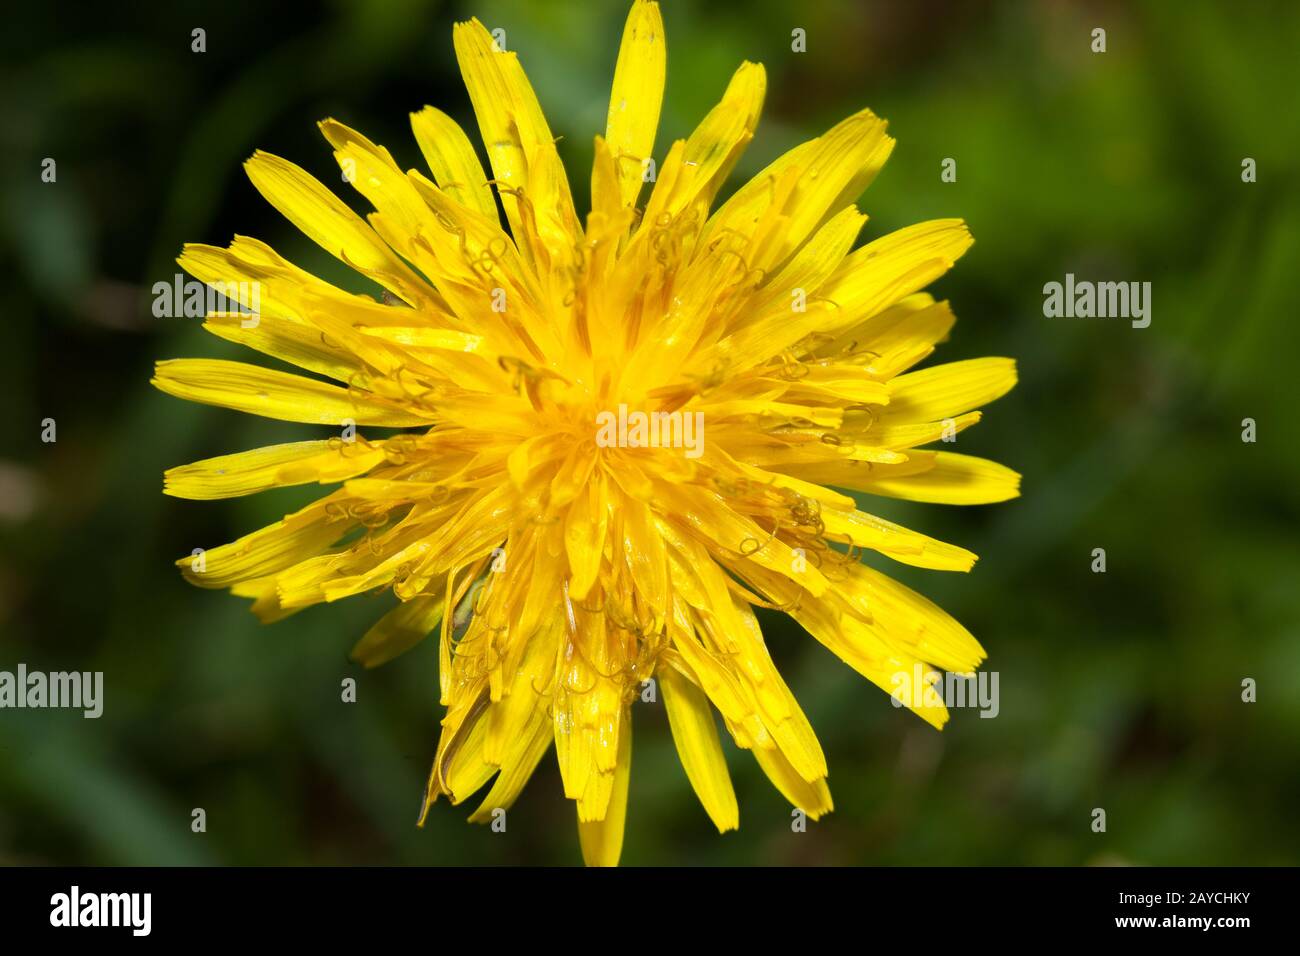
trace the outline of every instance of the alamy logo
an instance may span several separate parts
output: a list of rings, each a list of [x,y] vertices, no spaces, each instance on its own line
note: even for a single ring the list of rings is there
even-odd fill
[[[151,893],[82,893],[77,885],[73,885],[68,893],[56,893],[51,898],[50,925],[56,927],[130,927],[135,937],[148,936],[151,931]]]
[[[627,404],[619,404],[617,414],[605,410],[596,415],[596,444],[603,448],[683,448],[687,459],[696,459],[702,455],[704,435],[704,414],[700,412],[646,412],[637,410],[629,411]]]
[[[963,675],[955,673],[926,670],[918,662],[911,672],[901,671],[892,674],[890,681],[894,689],[890,694],[895,707],[909,706],[913,708],[945,706],[950,709],[967,708],[979,708],[981,718],[995,718],[1000,713],[999,675],[998,671],[981,671],[974,675]]]
[[[258,282],[219,281],[209,284],[186,278],[178,272],[171,282],[157,281],[152,288],[154,298],[152,311],[154,316],[160,318],[201,318],[213,313],[242,315],[241,327],[254,329],[260,321],[261,288]]]
[[[1107,282],[1075,281],[1074,274],[1066,274],[1064,283],[1054,281],[1046,283],[1043,288],[1044,300],[1043,311],[1044,317],[1093,318],[1129,318],[1133,328],[1147,328],[1151,321],[1151,282]]]
[[[103,711],[103,672],[52,672],[28,671],[25,664],[19,663],[15,672],[0,671],[0,708],[61,708],[82,709],[84,718],[99,718]]]

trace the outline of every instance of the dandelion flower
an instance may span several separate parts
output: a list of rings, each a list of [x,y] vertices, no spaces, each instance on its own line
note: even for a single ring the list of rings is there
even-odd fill
[[[183,359],[158,363],[154,385],[180,398],[335,430],[331,436],[227,455],[167,471],[167,494],[208,500],[315,482],[340,486],[277,523],[178,564],[192,583],[245,596],[265,622],[319,603],[390,589],[399,601],[356,644],[355,660],[378,666],[434,635],[444,716],[420,821],[440,795],[457,804],[492,784],[470,820],[486,822],[511,805],[552,743],[588,864],[616,864],[622,845],[631,762],[632,704],[655,678],[687,778],[719,832],[738,827],[738,810],[714,715],[792,804],[815,818],[832,809],[823,750],[767,650],[754,608],[781,610],[868,680],[891,692],[899,674],[973,671],[986,655],[974,637],[930,601],[860,561],[866,549],[918,568],[969,571],[976,555],[861,511],[850,492],[956,505],[1003,501],[1018,494],[1018,475],[988,460],[923,447],[964,429],[1016,382],[1011,359],[984,358],[913,370],[951,330],[953,312],[921,290],[944,273],[973,241],[960,219],[926,221],[852,249],[866,217],[853,205],[892,151],[885,122],[866,109],[786,153],[719,205],[714,199],[755,130],[766,87],[763,67],[744,62],[698,128],[651,165],[667,63],[658,5],[636,0],[622,36],[604,135],[595,137],[590,213],[579,218],[552,133],[515,53],[500,50],[478,20],[454,26],[454,45],[492,171],[485,172],[466,132],[448,115],[428,106],[410,118],[428,170],[402,170],[387,150],[334,119],[319,124],[347,178],[375,210],[364,219],[294,163],[258,151],[245,166],[256,189],[308,237],[375,284],[375,296],[347,293],[300,269],[257,240],[237,236],[228,248],[187,244],[178,262],[195,278],[218,288],[255,289],[257,314],[209,313],[205,329],[314,374],[310,377],[232,361]],[[948,718],[936,694],[904,701],[935,728]]]

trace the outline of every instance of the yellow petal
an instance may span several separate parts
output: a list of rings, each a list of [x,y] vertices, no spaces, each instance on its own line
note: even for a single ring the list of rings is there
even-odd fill
[[[613,79],[605,138],[616,164],[623,205],[634,205],[643,183],[643,161],[652,156],[661,108],[666,72],[666,53],[663,24],[658,3],[636,0],[627,18]]]
[[[844,329],[871,316],[928,285],[945,273],[974,242],[964,222],[957,218],[926,222],[903,228],[871,242],[847,256],[836,273],[820,288],[818,295],[834,303],[833,313],[820,331]]]
[[[948,452],[913,451],[909,455],[909,461],[902,465],[886,465],[847,476],[850,484],[829,476],[824,480],[843,487],[891,497],[924,502],[963,505],[988,504],[1009,500],[1019,496],[1020,474],[999,463],[977,457]]]
[[[442,767],[443,783],[452,805],[459,805],[479,790],[493,777],[498,768],[483,759],[482,749],[486,736],[486,721],[483,716],[467,719],[455,747],[444,760]]]
[[[496,780],[481,804],[469,818],[470,823],[492,823],[496,810],[509,810],[554,740],[550,723],[546,718],[544,709],[534,709],[527,729],[519,736],[515,747],[503,761]]]
[[[533,632],[515,631],[515,621],[507,618],[511,633],[528,634],[527,638],[503,643],[508,650],[502,649],[504,675],[501,689],[488,714],[488,737],[485,747],[485,758],[492,762],[504,765],[527,734],[535,716],[545,712],[545,698],[554,679],[562,623],[555,619]],[[527,585],[530,576],[526,565],[513,572],[513,577]]]
[[[285,608],[280,605],[273,577],[238,583],[229,588],[234,596],[254,598],[250,609],[262,624],[267,624],[282,620],[299,612],[302,608]]]
[[[849,202],[854,202],[883,165],[893,148],[894,140],[885,133],[886,123],[869,110],[862,110],[829,130],[816,141],[817,147],[800,158],[801,173],[797,187],[787,202],[788,224],[767,261],[773,263],[783,262],[826,218]]]
[[[714,630],[718,653],[737,652],[744,664],[736,668],[737,677],[758,705],[764,726],[792,767],[805,781],[812,782],[827,775],[827,765],[823,751],[810,723],[779,673],[766,648],[758,621],[747,603],[733,596],[731,614],[717,613],[716,620],[727,625],[713,629],[706,617],[706,629]],[[716,604],[714,611],[722,610]]]
[[[431,106],[426,106],[421,112],[411,114],[411,124],[417,142],[438,186],[456,201],[495,221],[500,214],[481,164],[470,141],[458,123],[446,114]]]
[[[338,514],[342,494],[337,492],[311,504],[279,521],[228,544],[208,549],[198,556],[186,556],[175,561],[188,581],[201,587],[224,588],[241,582],[267,577],[319,553],[343,536],[355,525],[355,521],[342,520]]]
[[[453,40],[457,58],[479,125],[481,134],[513,234],[518,237],[527,235],[520,203],[511,190],[522,189],[528,192],[530,185],[529,158],[542,146],[554,148],[554,139],[534,92],[514,52],[499,50],[488,30],[476,19],[454,25]],[[520,242],[520,250],[526,252],[528,244]],[[572,200],[566,194],[566,198],[571,212]],[[538,198],[528,195],[535,204]]]
[[[919,293],[907,297],[870,319],[846,329],[836,340],[814,351],[820,356],[834,356],[848,350],[870,358],[865,370],[879,379],[890,379],[933,353],[935,343],[944,341],[956,320],[947,302],[935,302],[929,294]]]
[[[825,778],[820,778],[811,782],[804,779],[793,767],[790,762],[778,748],[754,748],[752,752],[759,765],[779,792],[797,809],[801,810],[814,820],[833,810],[833,803]]]
[[[260,193],[279,211],[305,234],[328,252],[370,276],[406,301],[414,303],[426,300],[430,291],[425,283],[409,269],[371,227],[315,178],[293,163],[259,150],[245,164],[246,173]]]
[[[942,729],[950,717],[941,697],[910,692],[910,684],[918,674],[923,678],[934,669],[904,647],[906,631],[891,629],[901,622],[886,623],[890,616],[868,623],[849,615],[835,613],[811,601],[792,612],[792,616],[814,637],[853,669],[900,702],[936,729]]]
[[[465,352],[478,351],[484,341],[481,336],[456,330],[444,329],[425,326],[377,326],[363,329],[364,334],[383,339],[397,344],[414,348],[425,348]]]
[[[738,805],[719,739],[713,713],[702,690],[671,666],[658,671],[671,730],[682,765],[700,801],[719,832],[739,828]]]
[[[361,383],[366,380],[366,369],[356,356],[328,341],[317,328],[304,322],[261,315],[254,324],[249,317],[236,314],[213,314],[207,316],[202,328],[221,338],[246,346],[304,369],[328,376],[338,381]]]
[[[526,269],[515,242],[501,229],[499,223],[453,201],[415,170],[408,175],[413,185],[437,217],[438,226],[419,237],[434,253],[433,272],[442,292],[460,317],[467,321],[499,352],[541,360],[557,351],[550,317],[540,304],[542,298],[530,269]],[[496,295],[505,293],[504,311],[496,311]],[[523,242],[522,249],[537,252],[533,243]]]
[[[620,726],[617,766],[613,776],[613,785],[605,815],[601,820],[579,821],[579,833],[584,862],[589,866],[610,867],[618,865],[623,843],[632,752],[631,720],[625,717]]]
[[[690,631],[680,627],[673,627],[671,631],[676,655],[666,655],[666,661],[688,672],[693,681],[704,690],[713,706],[723,715],[738,743],[742,743],[736,730],[757,734],[764,733],[761,722],[751,701],[747,697],[734,672],[717,657],[711,654]]]
[[[165,392],[180,398],[282,420],[315,424],[341,425],[350,422],[354,424],[399,427],[428,424],[429,419],[413,412],[385,404],[373,398],[355,397],[346,389],[291,374],[225,360],[177,359],[158,362],[151,384]]]
[[[938,365],[897,377],[890,384],[891,400],[887,417],[892,421],[926,421],[954,416],[993,401],[1007,392],[1016,384],[1017,379],[1014,359],[989,357]]]
[[[421,595],[403,602],[388,612],[373,625],[352,649],[350,657],[367,668],[377,667],[406,652],[428,636],[441,619],[444,607],[442,595]]]
[[[481,719],[487,705],[484,680],[480,677],[458,685],[459,694],[452,699],[442,720],[437,750],[426,787],[424,803],[416,825],[422,826],[429,809],[440,795],[446,794],[455,801],[457,792],[449,785],[448,775],[455,760],[459,772],[482,773],[484,769],[478,755],[481,749],[482,735]],[[457,757],[467,747],[469,759]],[[462,788],[472,784],[472,780],[460,780]],[[489,767],[481,782],[485,782],[490,773]],[[462,800],[469,792],[461,792]]]
[[[769,270],[781,264],[830,214],[855,201],[886,160],[895,142],[885,134],[886,124],[868,110],[860,111],[817,138],[799,145],[777,159],[737,191],[710,220],[700,242],[704,245],[732,230],[755,240],[749,258],[749,267]]]
[[[565,530],[565,540],[570,569],[569,592],[572,600],[584,600],[597,579],[601,566],[609,519],[609,510],[603,477],[598,474],[589,482],[586,495],[579,498],[569,507]]]
[[[236,236],[227,249],[200,244],[186,244],[177,262],[190,274],[221,291],[232,291],[240,303],[255,312],[285,320],[304,320],[304,299],[311,298],[314,302],[328,301],[345,307],[363,303],[374,304],[372,299],[343,291],[288,262],[264,242],[244,236]],[[407,301],[445,323],[452,320],[445,302],[421,281]],[[251,301],[255,289],[257,302]]]
[[[896,560],[913,566],[941,570],[970,571],[977,559],[976,555],[962,548],[929,537],[868,513],[822,508],[821,515],[828,536],[842,536],[855,546],[875,550]]]
[[[793,345],[822,323],[816,301],[819,289],[833,273],[850,248],[866,218],[854,207],[848,207],[825,224],[784,269],[755,293],[753,300],[746,305],[746,316],[743,324],[713,347],[699,352],[693,361],[694,367],[704,369],[722,364],[731,369],[747,369]]]
[[[369,217],[371,224],[388,245],[402,254],[406,259],[423,267],[428,257],[427,247],[415,241],[422,230],[431,231],[435,226],[435,220],[406,175],[397,165],[386,148],[376,145],[360,133],[333,119],[324,119],[318,125],[322,133],[334,148],[334,155],[349,182],[372,203],[377,212]]]
[[[825,281],[830,277],[848,253],[867,219],[855,206],[849,206],[830,218],[800,249],[781,270],[761,287],[747,307],[752,315],[761,315],[774,306],[779,306],[787,321],[794,308],[796,291],[802,292],[806,298],[811,298]]]
[[[557,661],[558,679],[552,705],[556,752],[566,796],[577,801],[579,818],[588,822],[605,818],[615,782],[621,737],[629,716],[625,703],[623,674],[619,671],[625,662],[616,655],[620,638],[603,613],[586,611],[581,603],[570,602],[564,594],[569,633]]]
[[[813,594],[822,594],[830,584],[814,565],[801,566],[786,543],[770,535],[747,517],[733,510],[719,494],[705,488],[663,485],[658,492],[666,513],[688,526],[698,535],[733,553],[744,556],[754,563],[797,581]],[[660,522],[661,533],[669,530]]]
[[[622,555],[639,596],[654,615],[652,631],[657,632],[668,616],[671,595],[667,554],[663,540],[655,528],[650,508],[640,501],[625,496],[613,507],[620,520],[622,536]]]
[[[974,411],[937,421],[897,421],[897,416],[891,418],[888,408],[860,437],[863,442],[872,447],[884,449],[911,449],[963,431],[981,420],[982,412]],[[904,458],[878,459],[888,464],[899,464]]]
[[[293,265],[264,243],[248,237],[236,236],[229,248],[193,243],[186,244],[176,262],[186,271],[203,282],[220,290],[232,289],[241,305],[267,315],[282,319],[297,319],[301,317],[298,302],[305,288],[333,289],[328,284]],[[340,296],[348,295],[340,290],[332,290]],[[253,289],[257,291],[256,302],[252,301]]]
[[[362,440],[355,444],[336,439],[321,441],[306,441],[276,445],[209,459],[167,470],[164,476],[164,492],[175,497],[194,499],[216,499],[250,494],[275,487],[284,487],[316,481],[323,482],[341,481],[365,472],[386,459],[382,445],[372,445]]]
[[[752,137],[765,95],[766,83],[765,71],[761,65],[744,61],[733,76],[721,100],[706,116],[680,149],[671,151],[661,169],[642,221],[652,226],[675,217],[697,201],[707,206]],[[638,234],[651,235],[651,229],[643,229]]]
[[[865,564],[850,565],[844,589],[858,610],[870,614],[874,628],[891,643],[901,647],[914,656],[943,669],[959,673],[969,673],[985,660],[987,654],[970,632],[950,615],[924,596]]]

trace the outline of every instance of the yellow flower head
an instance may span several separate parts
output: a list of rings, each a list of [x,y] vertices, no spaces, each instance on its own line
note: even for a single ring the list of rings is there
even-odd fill
[[[1016,496],[1019,476],[990,460],[920,448],[979,421],[978,408],[1015,384],[1011,359],[976,359],[909,372],[953,326],[950,307],[919,291],[946,271],[973,241],[961,220],[927,221],[851,250],[865,218],[853,204],[891,153],[885,123],[866,109],[782,156],[714,209],[714,197],[755,130],[766,87],[763,67],[742,63],[715,109],[655,167],[651,161],[665,78],[664,32],[657,4],[636,0],[623,33],[604,137],[596,136],[589,214],[579,219],[551,131],[514,52],[502,52],[479,21],[457,24],[453,40],[492,170],[489,178],[462,128],[432,106],[412,115],[413,132],[430,170],[400,170],[387,150],[332,119],[319,124],[347,178],[376,209],[364,220],[298,166],[259,151],[246,164],[254,187],[310,238],[376,284],[377,297],[347,293],[290,264],[262,242],[238,236],[227,249],[189,244],[178,261],[196,279],[236,293],[255,313],[210,313],[204,328],[333,382],[224,360],[161,361],[153,384],[171,395],[289,421],[344,427],[342,434],[220,457],[168,471],[166,493],[205,500],[318,481],[342,487],[269,527],[179,564],[191,582],[249,598],[265,622],[319,603],[390,587],[401,601],[363,636],[353,654],[368,667],[390,660],[437,630],[443,723],[423,812],[442,794],[457,804],[492,782],[472,821],[509,807],[553,741],[567,798],[575,800],[586,861],[611,865],[621,851],[631,757],[631,704],[654,677],[688,778],[719,831],[738,827],[738,810],[712,711],[791,803],[815,818],[832,808],[819,742],[767,651],[753,608],[778,608],[874,684],[891,691],[918,668],[970,673],[985,657],[975,638],[931,602],[858,561],[864,548],[921,568],[969,571],[975,555],[860,511],[845,490],[930,502],[982,504]],[[904,701],[937,728],[948,718],[941,699],[911,695]],[[408,429],[363,437],[354,426]]]

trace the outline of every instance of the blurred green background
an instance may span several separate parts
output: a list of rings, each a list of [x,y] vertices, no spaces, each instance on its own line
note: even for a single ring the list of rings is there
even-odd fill
[[[826,747],[837,811],[802,834],[749,755],[728,747],[741,806],[741,832],[717,836],[679,770],[661,704],[638,704],[625,864],[1295,864],[1300,843],[1300,572],[1294,281],[1300,256],[1299,5],[1182,3],[723,3],[665,0],[670,74],[657,152],[692,130],[743,58],[764,62],[770,79],[764,120],[731,185],[863,105],[888,118],[899,147],[863,200],[868,238],[928,217],[966,217],[978,243],[934,291],[952,300],[960,321],[938,359],[1013,355],[1023,380],[960,445],[1023,471],[1024,497],[1007,505],[962,509],[880,502],[876,510],[983,556],[970,576],[897,569],[898,577],[939,601],[980,637],[1001,680],[998,718],[960,710],[942,734],[930,730],[782,620],[765,621],[773,652]],[[348,663],[347,651],[389,599],[360,597],[263,628],[236,598],[184,585],[170,560],[271,522],[315,493],[311,487],[222,502],[180,502],[160,494],[165,467],[316,432],[170,399],[147,385],[154,360],[179,356],[252,357],[198,330],[198,320],[152,318],[149,287],[172,277],[182,241],[225,244],[236,231],[267,240],[294,262],[356,289],[358,282],[259,199],[239,166],[259,146],[306,166],[359,209],[313,123],[332,115],[388,146],[403,166],[421,164],[406,116],[428,102],[473,125],[451,49],[451,22],[476,14],[518,51],[547,110],[584,209],[593,134],[601,130],[626,2],[408,3],[314,5],[304,16],[270,4],[137,3],[69,11],[57,2],[9,10],[0,59],[0,313],[6,334],[0,352],[0,669],[103,670],[107,709],[98,721],[67,711],[0,711],[0,864],[578,863],[576,825],[549,756],[511,814],[506,835],[465,823],[469,809],[437,805],[423,831],[412,825],[437,734],[436,653],[431,642],[373,673]],[[1064,277],[1152,282],[1153,324],[1043,317],[1042,285]],[[339,682],[358,679],[359,703],[341,704]],[[207,833],[190,832],[191,808],[207,810]],[[1107,53],[1090,52],[1092,28],[1107,29]],[[207,30],[207,53],[190,52],[192,28]],[[1257,160],[1258,183],[1241,182],[1242,158]],[[1092,808],[1107,809],[1107,833],[1091,832]],[[1244,417],[1258,421],[1258,443],[1241,442]],[[40,182],[43,158],[57,160],[57,183]],[[807,30],[807,53],[791,52],[792,28]],[[957,159],[957,182],[940,182],[943,158]],[[1240,701],[1245,677],[1258,681],[1258,703]],[[57,444],[39,440],[45,417],[57,420]],[[1108,573],[1089,570],[1096,547],[1107,549]]]

